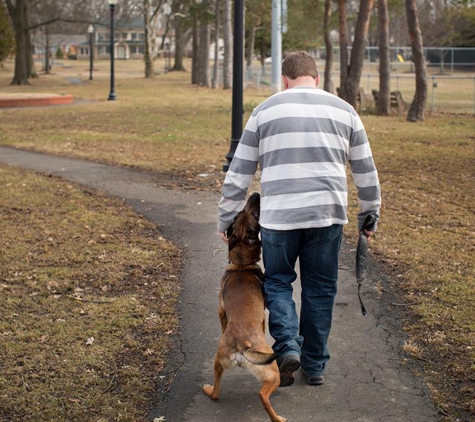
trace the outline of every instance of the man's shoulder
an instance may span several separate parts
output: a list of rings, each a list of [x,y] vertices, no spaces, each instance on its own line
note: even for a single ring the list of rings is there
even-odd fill
[[[292,104],[292,106],[320,105],[334,107],[342,110],[356,116],[356,112],[351,105],[336,95],[329,93],[319,88],[307,88],[303,87],[285,90],[275,94],[265,100],[258,106],[254,109],[253,114],[254,116],[261,112],[273,107],[288,104]]]

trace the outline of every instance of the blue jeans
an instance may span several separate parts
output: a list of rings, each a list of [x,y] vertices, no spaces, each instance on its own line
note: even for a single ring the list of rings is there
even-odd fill
[[[323,375],[326,363],[330,359],[327,343],[331,327],[334,301],[337,290],[338,268],[338,257],[342,238],[343,226],[333,225],[328,227],[279,231],[261,228],[261,235],[263,251],[264,275],[264,287],[267,308],[269,309],[269,332],[276,342],[273,346],[274,352],[281,356],[292,355],[299,355],[302,369],[307,376]],[[293,291],[292,283],[298,278],[294,268],[298,257],[300,263],[301,299],[300,325],[292,295]]]

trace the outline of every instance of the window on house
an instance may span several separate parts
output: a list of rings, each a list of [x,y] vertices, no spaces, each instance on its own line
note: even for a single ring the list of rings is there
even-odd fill
[[[144,54],[145,54],[145,47],[143,46],[138,46],[139,53]]]
[[[131,39],[134,40],[138,39],[137,38],[137,33],[132,33],[131,35]]]
[[[145,35],[144,33],[140,33],[138,34],[139,40],[143,40],[145,39]]]

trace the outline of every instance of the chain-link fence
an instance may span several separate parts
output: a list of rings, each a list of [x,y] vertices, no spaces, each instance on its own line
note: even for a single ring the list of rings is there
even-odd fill
[[[428,75],[428,94],[426,108],[430,112],[446,113],[475,114],[475,75],[471,76],[459,75]],[[399,91],[406,103],[411,103],[415,93],[415,74],[392,74],[390,87],[391,91]],[[364,92],[371,94],[375,91],[379,90],[379,75],[367,73],[362,75],[360,85]]]
[[[426,107],[428,111],[440,113],[475,114],[475,72],[469,72],[461,70],[454,70],[453,72],[441,74],[438,66],[428,68],[428,95]],[[391,83],[390,87],[392,92],[399,91],[403,100],[407,103],[411,104],[415,91],[415,74],[412,68],[403,63],[393,63],[391,71]],[[379,91],[378,63],[366,63],[360,82],[360,87],[366,99],[364,107],[371,108],[374,104],[373,91]],[[264,68],[257,66],[247,69],[245,81],[247,87],[270,91],[271,71],[268,64]],[[336,93],[339,84],[339,68],[332,73],[332,84]],[[320,87],[323,87],[324,81],[323,77],[324,61],[319,60],[317,66],[321,75]]]

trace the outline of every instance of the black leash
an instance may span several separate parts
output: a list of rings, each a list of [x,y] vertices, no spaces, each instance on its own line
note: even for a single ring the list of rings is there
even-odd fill
[[[356,258],[356,275],[358,287],[358,298],[360,303],[362,314],[366,316],[367,311],[362,300],[361,295],[361,287],[366,278],[366,272],[368,257],[368,239],[364,232],[365,229],[371,231],[378,220],[377,216],[373,215],[368,215],[364,221],[361,229],[359,238],[358,240]]]

